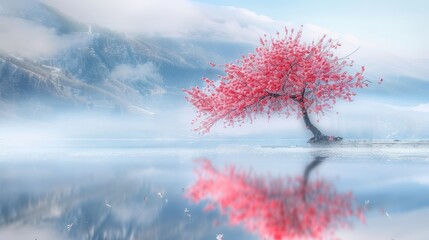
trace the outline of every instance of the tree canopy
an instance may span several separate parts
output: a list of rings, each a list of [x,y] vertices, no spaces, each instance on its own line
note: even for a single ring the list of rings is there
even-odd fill
[[[244,56],[235,63],[230,63],[223,65],[225,74],[215,81],[204,77],[205,84],[203,88],[195,87],[185,91],[187,95],[187,99],[194,107],[198,113],[196,119],[192,122],[197,124],[196,130],[204,133],[209,132],[212,126],[222,119],[226,125],[232,125],[243,122],[247,119],[251,121],[258,115],[265,114],[269,117],[275,112],[289,116],[294,113],[300,116],[313,112],[317,114],[323,114],[325,110],[331,109],[338,99],[351,101],[355,93],[351,90],[368,86],[363,74],[365,70],[363,67],[353,71],[353,62],[348,56],[340,58],[335,54],[335,50],[342,46],[338,40],[329,39],[326,35],[317,40],[307,43],[302,40],[302,28],[297,32],[292,29],[285,28],[284,35],[277,32],[277,36],[260,38],[260,43],[255,52]]]

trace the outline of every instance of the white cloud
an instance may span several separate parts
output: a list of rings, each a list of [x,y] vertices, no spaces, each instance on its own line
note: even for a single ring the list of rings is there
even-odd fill
[[[90,24],[94,23],[122,32],[138,32],[151,34],[154,33],[172,33],[179,34],[190,24],[195,20],[202,17],[200,12],[197,10],[195,5],[186,0],[174,0],[176,1],[162,0],[155,1],[147,0],[128,0],[124,1],[110,0],[93,0],[89,1],[83,0],[70,1],[54,0],[44,0],[43,2],[55,7],[80,21]]]
[[[282,31],[285,25],[294,27],[294,24],[274,20],[266,16],[241,8],[197,3],[187,0],[177,0],[173,1],[165,0],[126,0],[122,1],[110,0],[77,0],[73,1],[53,0],[42,0],[47,4],[51,5],[80,22],[88,24],[97,24],[121,32],[136,33],[148,36],[158,35],[176,38],[200,39],[218,41],[230,41],[248,43],[255,45],[259,43],[258,38],[264,34],[273,34],[277,31]],[[346,56],[359,48],[357,52],[353,53],[350,57],[356,61],[356,66],[366,65],[367,73],[374,79],[391,76],[410,76],[422,79],[429,77],[429,72],[426,67],[427,60],[422,64],[395,56],[368,42],[363,41],[351,33],[340,33],[312,24],[305,24],[304,29],[304,40],[319,39],[325,33],[331,38],[338,39],[344,44],[337,52],[338,56]],[[65,37],[57,36],[53,30],[26,20],[1,17],[0,26],[0,49],[18,51],[21,55],[30,56],[50,55],[57,52],[70,44]]]
[[[426,66],[427,66],[428,60],[416,59],[408,59],[393,54],[383,48],[373,43],[360,39],[351,33],[344,33],[334,32],[329,29],[312,24],[304,24],[303,38],[308,41],[319,38],[325,34],[330,38],[339,40],[342,45],[336,52],[339,57],[348,56],[355,61],[355,67],[360,68],[363,64],[366,68],[366,75],[373,80],[377,80],[381,78],[386,78],[392,76],[407,76],[422,79],[427,79],[429,76],[429,72]]]
[[[256,14],[255,12],[240,8],[221,6],[222,7],[206,4],[200,4],[187,0],[174,0],[176,1],[162,0],[157,1],[149,0],[129,0],[125,1],[107,0],[94,0],[90,1],[82,0],[71,1],[51,0],[44,0],[44,2],[57,8],[82,22],[89,24],[97,24],[121,32],[141,33],[147,35],[160,35],[172,37],[200,38],[229,41],[256,42],[259,36],[269,31],[273,32],[276,29],[284,27],[284,23],[273,20],[266,16]]]
[[[128,85],[130,84],[132,85],[141,83],[148,86],[149,93],[152,95],[165,93],[164,89],[159,86],[163,81],[162,75],[159,73],[159,69],[151,62],[147,62],[147,63],[135,66],[125,65],[120,65],[116,67],[111,73],[111,78],[118,80]]]
[[[216,34],[218,38],[225,40],[244,42],[256,44],[259,37],[267,33],[272,34],[276,31],[283,28],[288,23],[273,20],[267,16],[259,15],[254,12],[244,9],[233,7],[222,7],[207,5],[201,5],[200,9],[204,14],[205,18],[196,27],[203,31],[218,33]]]
[[[51,56],[65,49],[76,41],[76,39],[68,37],[69,38],[58,36],[53,29],[50,29],[34,22],[18,18],[2,16],[0,16],[0,50],[31,58],[36,57],[46,57]]]
[[[124,82],[131,82],[144,81],[149,82],[154,81],[160,83],[162,82],[162,77],[159,72],[157,68],[153,63],[149,62],[144,64],[136,66],[122,65],[117,66],[111,73],[111,77],[120,80]]]

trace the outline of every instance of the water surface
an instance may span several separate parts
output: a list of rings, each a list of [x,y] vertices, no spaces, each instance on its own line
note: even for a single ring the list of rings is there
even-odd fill
[[[97,141],[67,140],[61,144],[34,148],[24,147],[4,147],[0,151],[0,239],[206,239],[290,239],[292,235],[297,239],[429,239],[429,231],[426,226],[429,210],[429,151],[426,144],[415,142],[363,143],[349,143],[333,147],[311,147],[299,141],[280,142],[248,141],[208,141],[190,140],[186,141],[160,140]],[[200,186],[202,180],[211,181],[211,185]],[[204,167],[204,163],[209,163],[212,170]],[[196,192],[200,195],[197,199],[191,195]],[[322,160],[315,164],[316,159]]]

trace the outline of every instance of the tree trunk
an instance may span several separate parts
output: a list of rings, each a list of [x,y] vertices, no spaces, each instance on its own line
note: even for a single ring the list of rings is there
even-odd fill
[[[297,97],[292,97],[293,101],[294,99],[300,107],[306,127],[311,131],[314,136],[308,140],[308,143],[326,143],[340,141],[343,139],[340,137],[327,136],[323,134],[322,133],[318,128],[313,125],[309,117],[306,107],[305,107],[303,99],[304,99],[305,91],[304,91],[300,99],[297,99]]]
[[[301,109],[303,116],[303,118],[307,128],[313,133],[314,137],[308,141],[310,141],[313,139],[313,141],[318,141],[322,139],[325,135],[321,133],[321,132],[318,128],[314,126],[310,120],[308,113],[305,107],[303,104],[299,104],[301,105]]]

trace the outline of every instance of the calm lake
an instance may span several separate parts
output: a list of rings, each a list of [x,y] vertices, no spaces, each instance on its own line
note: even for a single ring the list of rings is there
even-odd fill
[[[310,146],[303,140],[290,141],[236,140],[147,140],[138,139],[118,140],[77,140],[64,140],[36,148],[10,146],[0,148],[0,240],[117,239],[211,239],[215,240],[260,239],[398,239],[429,240],[429,149],[426,142],[347,142],[334,146]]]

